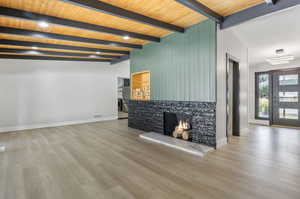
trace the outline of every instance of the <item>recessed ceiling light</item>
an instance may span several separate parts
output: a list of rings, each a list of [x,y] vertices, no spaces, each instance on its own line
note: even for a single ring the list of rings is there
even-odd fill
[[[126,35],[124,36],[123,37],[124,40],[129,40],[131,38],[127,35]]]
[[[33,34],[30,36],[34,37],[39,38],[45,38],[45,36],[41,34]]]
[[[48,23],[45,21],[40,21],[39,23],[38,21],[38,26],[42,28],[48,28],[49,27],[49,23]]]
[[[42,54],[36,51],[32,50],[31,51],[27,51],[28,54],[36,54],[34,55]]]
[[[4,145],[0,145],[0,152],[5,152],[6,148]]]
[[[35,46],[34,46],[31,48],[37,50],[39,48]]]

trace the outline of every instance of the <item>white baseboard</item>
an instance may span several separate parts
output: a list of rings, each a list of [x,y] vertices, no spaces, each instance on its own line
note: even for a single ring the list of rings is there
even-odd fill
[[[269,120],[249,120],[249,122],[247,123],[252,124],[261,125],[265,125],[269,126],[270,124]]]
[[[25,125],[19,126],[1,127],[0,128],[0,133],[10,132],[15,131],[20,131],[24,130],[35,129],[51,127],[65,126],[69,125],[80,124],[96,122],[102,121],[115,120],[119,118],[116,116],[107,116],[109,117],[105,117],[94,119],[83,120],[73,121],[69,121],[50,123],[44,123]]]
[[[249,134],[249,128],[244,128],[240,130],[240,136],[248,136]]]
[[[217,140],[216,145],[216,147],[217,149],[222,147],[226,145],[228,143],[227,138],[226,136],[225,138]]]

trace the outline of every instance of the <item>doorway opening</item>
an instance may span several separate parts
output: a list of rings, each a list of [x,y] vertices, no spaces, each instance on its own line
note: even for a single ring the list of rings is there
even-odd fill
[[[128,104],[130,97],[130,80],[131,79],[127,78],[118,77],[118,114],[118,119],[128,119]]]
[[[226,131],[227,137],[234,136],[240,136],[240,116],[239,109],[240,101],[239,97],[240,93],[240,83],[239,64],[239,60],[228,54],[226,56],[227,61],[226,68],[226,122]]]

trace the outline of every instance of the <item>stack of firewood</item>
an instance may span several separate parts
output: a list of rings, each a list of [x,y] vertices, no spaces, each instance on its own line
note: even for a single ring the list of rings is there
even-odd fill
[[[189,123],[184,121],[180,120],[178,127],[177,125],[174,131],[173,132],[173,137],[177,138],[181,138],[185,140],[189,140],[191,137],[191,131]]]

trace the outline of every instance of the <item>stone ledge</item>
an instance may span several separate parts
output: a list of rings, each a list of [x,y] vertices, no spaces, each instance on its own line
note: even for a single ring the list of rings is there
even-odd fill
[[[198,144],[182,140],[178,139],[172,137],[159,134],[157,133],[152,132],[148,133],[140,134],[140,138],[147,140],[173,148],[198,156],[202,157],[207,153],[210,151],[214,150],[214,148],[200,144]]]

